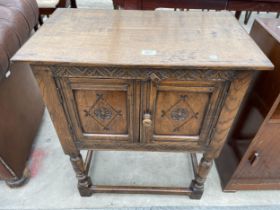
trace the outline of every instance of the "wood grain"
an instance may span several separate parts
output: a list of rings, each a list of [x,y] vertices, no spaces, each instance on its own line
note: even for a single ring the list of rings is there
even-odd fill
[[[53,76],[52,78],[52,73],[48,67],[36,66],[32,66],[32,69],[41,91],[44,101],[46,104],[51,117],[55,127],[57,133],[62,146],[65,153],[71,155],[71,154],[75,155],[79,153],[74,143],[73,135],[70,128],[64,111],[63,106],[60,101],[56,85]]]
[[[159,84],[151,83],[151,86],[149,110],[151,111],[153,124],[150,142],[155,142],[159,143],[165,141],[165,142],[188,141],[201,144],[208,144],[209,133],[211,132],[211,127],[215,125],[215,117],[220,111],[219,103],[221,103],[222,97],[220,96],[226,86],[225,82],[195,81],[162,80]]]
[[[65,101],[67,108],[69,111],[69,119],[73,126],[76,136],[77,141],[106,140],[128,141],[133,142],[134,131],[132,128],[139,124],[137,117],[133,115],[133,110],[138,108],[140,103],[134,104],[133,102],[137,96],[134,90],[135,85],[133,81],[118,79],[99,79],[99,80],[88,78],[59,78],[62,84],[62,92],[66,100]],[[134,136],[138,136],[137,132]]]
[[[221,152],[222,146],[226,140],[229,133],[231,127],[236,117],[238,111],[245,95],[246,94],[250,84],[253,77],[253,72],[243,72],[238,74],[238,78],[235,79],[231,84],[229,88],[228,93],[226,96],[225,102],[221,111],[216,127],[214,128],[215,130],[213,137],[209,146],[210,146],[212,151],[206,154],[208,155],[212,158],[217,158]]]
[[[169,68],[188,67],[226,70],[231,68],[264,70],[273,68],[270,62],[250,38],[246,32],[236,21],[230,12],[193,12],[145,11],[115,11],[80,9],[58,9],[35,35],[19,50],[12,60],[27,61],[34,63],[91,65],[98,66],[102,65],[119,66],[152,66]]]

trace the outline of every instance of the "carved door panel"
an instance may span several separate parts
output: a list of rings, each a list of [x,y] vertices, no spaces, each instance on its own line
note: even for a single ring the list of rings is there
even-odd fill
[[[72,125],[76,138],[76,141],[91,141],[93,140],[100,143],[108,143],[113,141],[124,142],[132,142],[138,139],[139,134],[133,130],[133,126],[139,126],[137,115],[133,115],[134,111],[140,105],[133,102],[135,98],[134,87],[137,84],[131,80],[113,79],[72,78],[63,78],[61,81],[62,88],[66,103],[65,108],[69,116],[69,120]]]
[[[221,105],[226,87],[225,83],[221,82],[171,81],[166,80],[159,83],[151,82],[147,84],[148,96],[146,100],[147,107],[144,109],[143,114],[142,132],[141,141],[143,142],[164,143],[192,143],[206,144],[211,134],[209,132],[215,125]]]

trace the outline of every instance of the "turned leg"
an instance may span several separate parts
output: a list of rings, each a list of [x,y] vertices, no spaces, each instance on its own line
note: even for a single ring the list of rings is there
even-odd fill
[[[194,180],[192,182],[190,187],[192,190],[193,191],[191,195],[190,196],[191,199],[200,199],[202,196],[204,189],[204,184],[208,174],[212,166],[213,162],[213,158],[209,157],[208,158],[206,154],[204,154],[202,158],[198,167],[198,170]]]
[[[76,176],[78,180],[78,189],[79,191],[81,196],[88,196],[92,195],[92,190],[91,192],[90,188],[92,185],[91,179],[86,172],[85,166],[82,158],[81,154],[77,154],[79,155],[70,155],[70,160],[72,164],[74,170],[76,174]]]

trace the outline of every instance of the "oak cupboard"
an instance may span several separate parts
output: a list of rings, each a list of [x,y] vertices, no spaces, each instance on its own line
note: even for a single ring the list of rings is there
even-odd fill
[[[214,159],[218,156],[255,71],[271,70],[273,66],[231,14],[226,12],[192,12],[186,13],[143,11],[116,11],[59,9],[17,54],[13,59],[14,62],[26,62],[30,64],[37,79],[65,153],[69,156],[78,180],[78,188],[82,196],[88,196],[95,192],[140,193],[152,193],[188,195],[194,199],[199,199],[202,195],[205,181]],[[94,150],[116,150],[178,152],[191,152],[195,177],[189,188],[138,186],[108,186],[94,184],[88,174],[89,165]],[[84,161],[80,154],[80,150],[89,150],[88,155]],[[198,165],[196,155],[197,151],[204,154]]]

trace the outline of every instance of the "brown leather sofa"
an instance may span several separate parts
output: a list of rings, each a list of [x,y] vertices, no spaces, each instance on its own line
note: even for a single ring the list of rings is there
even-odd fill
[[[37,85],[29,66],[22,64],[10,64],[10,59],[14,54],[24,43],[29,37],[33,29],[37,24],[38,16],[38,8],[36,0],[0,0],[0,179],[5,180],[8,185],[13,187],[22,185],[27,179],[25,171],[27,161],[30,155],[32,144],[40,124],[44,109],[43,102]]]

